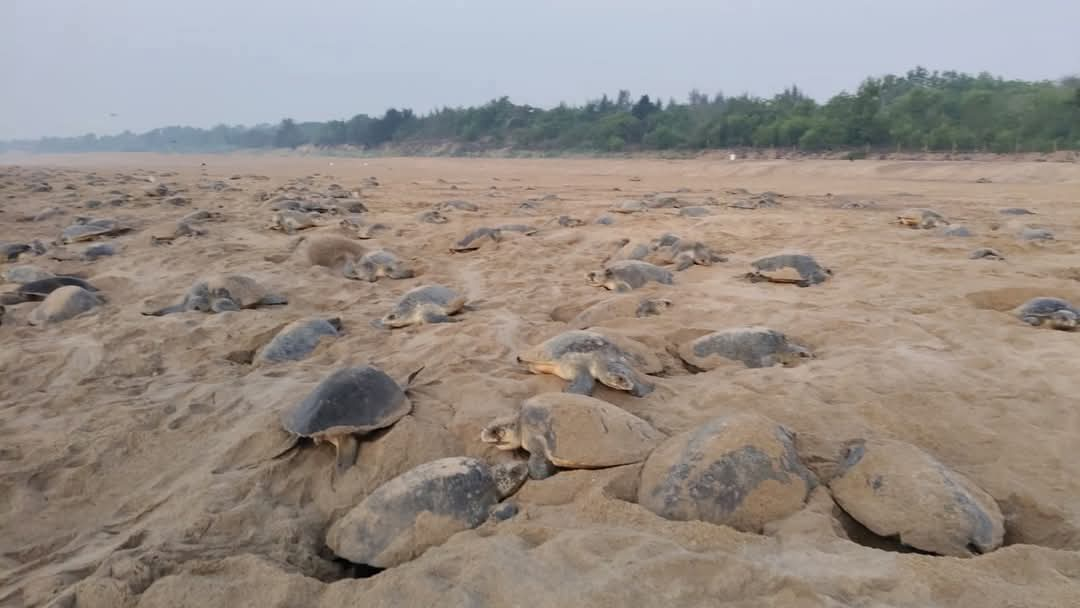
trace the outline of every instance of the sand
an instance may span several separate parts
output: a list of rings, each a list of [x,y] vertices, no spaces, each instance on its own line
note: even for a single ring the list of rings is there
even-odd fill
[[[91,155],[0,159],[0,241],[54,240],[79,215],[119,219],[135,229],[112,239],[121,253],[89,262],[24,255],[20,262],[85,276],[107,296],[107,303],[85,315],[37,328],[26,324],[34,303],[6,307],[0,339],[0,606],[297,606],[327,608],[350,606],[1080,606],[1080,334],[1028,327],[1005,312],[1036,294],[1080,299],[1080,166],[1075,163],[844,161],[353,159],[315,157]],[[639,466],[560,472],[517,492],[518,516],[463,532],[405,564],[363,579],[326,549],[325,530],[378,485],[419,464],[447,456],[505,457],[479,441],[480,428],[536,393],[563,390],[565,381],[524,371],[515,354],[568,328],[550,313],[573,313],[610,294],[584,282],[620,237],[644,242],[667,231],[702,240],[727,255],[728,261],[676,273],[675,284],[642,289],[674,303],[660,316],[603,320],[603,328],[651,346],[669,367],[645,399],[601,387],[595,393],[673,436],[720,414],[759,412],[795,431],[801,457],[821,473],[843,441],[863,437],[898,439],[917,445],[991,494],[1006,517],[1005,547],[969,560],[921,554],[871,536],[847,519],[820,486],[804,510],[755,534],[706,523],[666,521],[632,501]],[[297,177],[314,193],[338,183],[392,229],[362,244],[387,247],[417,265],[417,278],[355,282],[294,256],[275,264],[295,237],[266,229],[272,212],[263,198]],[[339,366],[373,363],[402,381],[421,364],[410,416],[362,443],[356,464],[331,487],[334,449],[324,444],[271,460],[289,440],[277,418]],[[671,342],[738,325],[762,325],[781,330],[817,355],[798,366],[751,369],[735,364],[695,375],[674,363]],[[289,305],[212,315],[190,313],[150,318],[139,313],[175,301],[198,277],[225,271],[247,274],[289,297]],[[410,288],[437,282],[461,291],[473,306],[458,323],[379,331],[368,325]],[[345,331],[300,362],[253,366],[228,356],[255,347],[286,322],[315,315],[340,317]],[[751,260],[783,249],[804,249],[835,272],[828,282],[807,288],[744,281]],[[615,215],[612,226],[592,223],[614,203],[662,192],[710,210],[703,218],[679,217],[677,208]],[[450,245],[474,227],[528,222],[541,230],[472,252],[449,254]],[[932,207],[975,234],[963,239],[891,224],[905,207]],[[223,220],[201,224],[208,234],[152,246],[149,232],[199,208],[220,212]],[[452,198],[473,202],[480,211],[447,210],[448,224],[420,223],[417,215]],[[747,193],[779,192],[780,207],[749,210],[726,207]],[[1025,243],[1015,236],[1027,225],[1053,229],[1054,241]],[[161,183],[189,201],[180,206],[143,192]],[[976,247],[995,247],[1007,261],[970,260]],[[17,221],[51,205],[65,212],[39,221]],[[334,217],[306,233],[342,234]],[[587,221],[579,228],[551,223],[561,214]],[[1028,207],[1038,215],[1005,216],[1002,207]],[[864,208],[840,208],[851,201],[874,203]],[[52,191],[30,192],[42,180]]]

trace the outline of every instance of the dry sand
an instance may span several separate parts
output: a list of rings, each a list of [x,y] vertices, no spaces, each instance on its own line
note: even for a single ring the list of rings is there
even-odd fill
[[[7,307],[0,343],[0,606],[272,607],[417,606],[1077,606],[1080,598],[1080,334],[1030,328],[1004,312],[1034,295],[1061,295],[1080,302],[1080,165],[1065,163],[766,161],[345,159],[295,157],[96,155],[0,159],[0,241],[53,240],[78,214],[130,221],[137,230],[113,239],[124,251],[92,263],[23,258],[55,272],[84,273],[109,299],[97,312],[42,328],[25,324],[34,303]],[[985,556],[963,560],[901,551],[856,529],[819,489],[804,511],[755,535],[705,523],[668,522],[628,500],[638,467],[566,472],[528,484],[515,497],[522,512],[511,520],[462,532],[410,563],[359,579],[325,548],[325,529],[379,484],[419,464],[448,455],[504,456],[478,441],[481,426],[538,392],[563,390],[563,380],[528,374],[515,363],[515,354],[567,328],[550,317],[553,309],[581,308],[607,295],[583,281],[620,237],[644,242],[667,231],[702,240],[726,252],[730,261],[677,273],[674,286],[647,289],[675,302],[662,316],[605,320],[604,327],[650,344],[665,358],[666,337],[749,324],[773,326],[812,348],[818,358],[792,368],[749,369],[736,364],[698,375],[676,367],[642,400],[601,387],[594,395],[620,406],[670,435],[727,412],[759,411],[796,431],[804,460],[825,466],[839,442],[858,437],[894,438],[917,444],[991,493],[1006,516],[1006,546]],[[372,241],[416,262],[418,278],[353,282],[295,257],[280,264],[265,259],[283,252],[292,237],[266,229],[270,205],[254,197],[307,175],[311,192],[325,192],[331,182],[361,193],[370,217],[393,228]],[[331,488],[334,449],[324,445],[270,461],[285,440],[277,419],[334,368],[370,361],[400,379],[423,363],[412,414],[361,446],[357,464]],[[175,300],[199,277],[218,270],[249,274],[291,298],[289,306],[212,315],[141,316],[140,311]],[[345,333],[299,363],[250,366],[225,359],[285,322],[315,314],[341,316]],[[380,332],[368,325],[408,289],[435,281],[462,291],[476,307],[458,323]],[[786,248],[806,249],[836,273],[830,281],[808,288],[743,281],[750,259]],[[679,189],[682,202],[717,203],[704,218],[680,217],[673,208],[615,217],[614,225],[592,224],[613,202]],[[542,231],[469,253],[449,255],[449,245],[473,227],[530,222]],[[890,224],[898,208],[931,207],[974,231],[974,238],[952,238]],[[197,209],[219,211],[225,221],[205,224],[209,235],[153,246],[147,232]],[[779,208],[748,210],[726,208],[735,188],[784,194]],[[449,210],[446,225],[418,223],[417,214],[451,198],[474,202],[479,212]],[[182,208],[143,195],[151,176],[191,202]],[[1020,242],[1015,235],[1028,224],[1053,229],[1055,242]],[[967,259],[975,247],[994,247],[1008,256],[1005,262]],[[15,221],[49,205],[67,213],[37,222]],[[548,223],[564,213],[589,222],[573,229]],[[1039,214],[1005,217],[997,209],[1019,205]],[[532,211],[518,211],[520,202],[550,195]],[[845,201],[875,201],[869,209],[840,209]],[[50,183],[50,192],[29,192],[37,180]],[[333,218],[315,232],[339,233]],[[133,198],[114,208],[115,190]]]

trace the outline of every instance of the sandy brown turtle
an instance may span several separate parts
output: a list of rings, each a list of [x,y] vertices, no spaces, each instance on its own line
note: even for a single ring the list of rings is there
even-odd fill
[[[32,265],[19,265],[9,267],[4,270],[3,277],[5,281],[13,283],[22,284],[30,283],[36,281],[55,277],[56,275],[50,272]]]
[[[380,232],[389,230],[391,226],[381,223],[367,223],[365,219],[360,216],[352,215],[354,216],[348,216],[340,220],[339,225],[342,231],[354,238],[365,240],[370,239]]]
[[[412,404],[405,392],[421,370],[414,371],[408,378],[404,390],[394,379],[375,366],[367,366],[341,368],[325,378],[300,402],[282,414],[282,426],[298,441],[301,437],[312,439],[316,445],[326,441],[336,447],[335,474],[340,475],[355,463],[359,445],[357,437],[392,425],[412,411]]]
[[[260,361],[269,362],[295,361],[305,358],[315,350],[324,338],[340,337],[342,326],[340,318],[335,317],[327,318],[316,318],[302,319],[292,322],[280,329],[272,339],[259,350],[255,357]]]
[[[562,227],[579,227],[584,225],[586,223],[584,221],[567,215],[562,215],[558,217],[553,221]]]
[[[315,227],[318,225],[313,217],[306,212],[289,210],[283,210],[277,212],[273,215],[270,223],[267,227],[272,230],[276,230],[281,231],[287,234],[293,234],[298,231]]]
[[[1080,309],[1063,299],[1054,297],[1036,297],[1015,308],[1012,313],[1027,324],[1037,327],[1046,327],[1054,329],[1069,331],[1077,329],[1080,319]]]
[[[150,230],[150,244],[155,245],[168,244],[185,237],[195,237],[204,236],[209,233],[204,229],[197,227],[196,223],[182,220],[170,225],[167,224]]]
[[[76,286],[91,292],[97,292],[98,289],[82,278],[71,276],[52,276],[23,283],[14,291],[0,294],[0,304],[12,305],[30,301],[42,301],[54,291],[66,286]]]
[[[455,291],[442,285],[435,284],[417,287],[405,293],[392,310],[381,318],[372,322],[374,327],[391,329],[427,323],[447,323],[460,321],[452,316],[466,309],[466,298]]]
[[[158,316],[189,311],[212,313],[249,309],[265,306],[284,305],[289,302],[285,296],[267,290],[261,283],[246,275],[232,274],[219,274],[195,282],[180,301],[172,305],[142,314],[152,316]]]
[[[635,353],[623,349],[613,340],[598,332],[583,330],[571,330],[557,335],[518,355],[517,361],[525,365],[531,372],[539,374],[551,374],[570,382],[564,392],[591,395],[597,381],[613,389],[626,391],[637,397],[643,397],[654,391],[654,385],[643,378],[644,374],[662,372],[662,364],[654,357],[648,360]]]
[[[60,239],[62,243],[69,243],[92,240],[100,237],[117,235],[131,231],[133,228],[111,219],[87,219],[81,222],[76,223],[63,230]]]
[[[525,463],[518,461],[493,465],[468,457],[447,457],[422,464],[380,485],[327,530],[326,545],[339,557],[350,562],[377,568],[392,568],[416,558],[432,547],[442,544],[461,531],[475,528],[513,504],[500,502],[512,495],[521,487],[528,475]]]
[[[832,270],[821,266],[812,256],[800,253],[779,253],[754,260],[751,264],[754,270],[747,274],[746,278],[753,282],[764,281],[778,283],[794,284],[802,287],[806,287],[824,282],[832,275]]]
[[[970,237],[975,235],[970,229],[965,226],[958,226],[955,225],[944,228],[941,232],[941,236],[952,237]]]
[[[502,232],[499,228],[481,227],[473,230],[468,233],[450,247],[450,253],[456,253],[474,251],[480,248],[485,244],[490,243],[499,243],[502,239]]]
[[[987,553],[1001,547],[1004,537],[1004,517],[995,499],[971,480],[957,472],[949,469],[935,458],[916,446],[895,440],[875,439],[850,441],[843,447],[837,474],[827,482],[833,498],[846,513],[876,534],[886,537],[896,537],[902,543],[920,550],[947,556],[963,557]]]
[[[76,285],[67,285],[58,288],[51,292],[29,315],[28,322],[32,325],[41,325],[65,321],[87,312],[102,304],[104,300],[99,294]]]
[[[1034,215],[1035,213],[1025,208],[1011,207],[1013,208],[1003,208],[999,210],[999,213],[1006,215]]]
[[[1032,227],[1028,227],[1021,230],[1018,237],[1022,240],[1031,241],[1036,241],[1055,240],[1054,234],[1050,229]]]
[[[374,282],[381,277],[386,277],[392,279],[403,279],[415,277],[414,271],[409,263],[388,250],[381,249],[366,253],[358,260],[347,260],[344,265],[343,273],[346,278]]]
[[[652,241],[649,246],[650,250],[645,259],[653,263],[674,264],[676,271],[682,271],[694,265],[709,266],[715,263],[728,261],[726,257],[716,252],[703,242],[684,238],[668,233]]]
[[[418,215],[417,218],[420,222],[435,224],[444,224],[449,222],[449,218],[441,212],[436,210],[429,210]]]
[[[681,359],[691,366],[699,370],[710,370],[724,365],[725,361],[738,361],[750,368],[770,367],[779,364],[786,366],[791,366],[813,357],[810,350],[792,341],[784,333],[765,327],[751,326],[728,329],[707,334],[680,346],[678,352]]]
[[[692,206],[688,207],[683,207],[678,210],[678,215],[684,217],[692,217],[690,218],[704,217],[712,214],[712,212],[709,208],[700,206]]]
[[[435,210],[439,211],[456,210],[470,212],[475,212],[479,210],[478,206],[470,202],[462,200],[451,200],[447,201],[444,201],[436,205]]]
[[[1005,259],[1004,255],[996,249],[990,248],[979,248],[972,251],[969,255],[969,259],[987,259],[1000,261]]]
[[[529,474],[532,479],[541,480],[553,475],[557,469],[589,469],[610,467],[641,462],[664,437],[648,423],[618,407],[586,395],[562,393],[544,393],[526,400],[518,413],[494,420],[481,431],[480,440],[501,450],[524,450],[529,453]]]
[[[593,303],[566,322],[573,329],[586,329],[617,318],[641,318],[658,315],[669,309],[673,304],[671,300],[664,298],[626,294],[621,294]]]
[[[586,273],[586,282],[591,285],[602,287],[612,291],[624,292],[639,288],[651,282],[670,285],[674,283],[674,275],[668,270],[647,262],[633,259],[629,260],[621,260],[609,263],[603,270]]]
[[[626,214],[645,212],[649,207],[645,201],[637,200],[630,200],[626,201],[620,201],[615,204],[608,210],[615,213]]]
[[[943,215],[931,209],[923,208],[911,208],[901,211],[897,216],[897,223],[904,226],[919,229],[929,229],[941,226],[947,226],[950,224]]]
[[[494,227],[498,230],[505,233],[508,232],[514,232],[529,236],[536,234],[537,229],[531,226],[524,224],[505,224]]]

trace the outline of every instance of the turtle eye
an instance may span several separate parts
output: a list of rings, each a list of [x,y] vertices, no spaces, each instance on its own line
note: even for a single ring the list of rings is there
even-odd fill
[[[397,315],[392,313],[387,315],[387,319],[390,320],[396,320],[397,316]]]

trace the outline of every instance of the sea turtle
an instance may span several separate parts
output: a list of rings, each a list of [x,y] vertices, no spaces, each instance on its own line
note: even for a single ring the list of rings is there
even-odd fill
[[[1036,327],[1043,326],[1066,331],[1076,329],[1080,323],[1080,310],[1064,299],[1053,297],[1036,297],[1015,308],[1012,313],[1026,323]]]
[[[584,225],[586,223],[584,221],[567,215],[561,215],[556,218],[555,223],[562,227],[579,227]]]
[[[195,311],[214,313],[254,308],[262,306],[283,305],[289,303],[285,296],[268,291],[256,280],[244,275],[234,274],[220,274],[195,281],[180,302],[154,311],[142,313],[151,316],[161,316],[178,312]]]
[[[1052,231],[1042,228],[1027,227],[1022,230],[1019,235],[1020,239],[1029,241],[1048,240],[1054,240],[1055,237]]]
[[[418,215],[417,218],[420,222],[435,224],[444,224],[449,222],[449,218],[441,212],[436,210],[429,210]]]
[[[760,533],[766,523],[784,518],[802,509],[817,481],[796,453],[793,432],[769,418],[755,413],[742,413],[712,419],[667,439],[652,451],[642,467],[638,489],[638,503],[663,518],[679,521],[702,521],[729,526],[741,531]]]
[[[377,250],[365,254],[357,261],[349,260],[344,263],[343,273],[346,278],[375,282],[379,277],[387,277],[393,279],[404,279],[414,277],[414,271],[407,262],[388,250]]]
[[[264,346],[260,349],[256,356],[260,361],[269,362],[294,361],[307,357],[319,344],[324,337],[339,337],[342,327],[340,318],[333,318],[317,318],[297,320],[285,326]]]
[[[847,514],[876,534],[886,537],[898,537],[901,543],[923,551],[955,557],[967,557],[990,552],[1002,545],[1004,534],[1004,518],[994,498],[965,476],[949,469],[935,458],[916,446],[899,441],[882,439],[859,439],[847,443],[842,450],[837,474],[827,482],[833,498]]]
[[[478,206],[467,201],[461,200],[451,200],[447,201],[443,201],[434,208],[438,211],[443,211],[452,209],[457,210],[471,212],[475,212],[479,210]]]
[[[159,245],[165,243],[170,243],[183,237],[191,237],[206,236],[206,230],[192,225],[192,222],[182,220],[172,225],[167,225],[152,229],[150,232],[150,243],[153,245]]]
[[[980,259],[1003,260],[1005,259],[1004,255],[995,249],[991,248],[979,248],[972,251],[969,255],[969,259]]]
[[[337,556],[351,562],[378,568],[394,567],[416,558],[432,547],[440,545],[461,531],[476,528],[498,512],[505,511],[508,504],[499,502],[515,493],[529,475],[525,463],[518,461],[494,465],[469,457],[447,457],[422,464],[390,480],[378,487],[328,529],[325,543]]]
[[[357,437],[392,425],[412,411],[412,404],[405,392],[420,370],[415,371],[408,377],[405,390],[392,378],[379,368],[366,365],[338,369],[325,378],[299,403],[283,412],[281,420],[285,430],[294,436],[295,440],[289,449],[295,446],[301,437],[313,439],[316,446],[324,441],[334,445],[336,450],[335,474],[340,475],[355,463],[358,449]]]
[[[76,286],[95,293],[98,289],[83,279],[71,276],[53,276],[46,278],[40,279],[21,284],[14,292],[0,294],[0,304],[12,305],[30,301],[41,301],[54,291],[65,286]]]
[[[971,230],[964,226],[948,226],[940,233],[944,236],[949,237],[970,237],[974,235]]]
[[[405,293],[392,310],[381,318],[372,322],[374,327],[391,329],[426,323],[441,323],[458,322],[452,316],[462,311],[466,305],[466,299],[452,289],[436,284],[417,287]]]
[[[786,283],[795,284],[801,287],[806,287],[823,282],[832,275],[832,270],[823,267],[810,255],[798,253],[780,253],[757,259],[751,263],[754,270],[747,274],[746,278],[753,282],[765,281],[777,283]]]
[[[351,215],[340,220],[339,225],[342,231],[357,239],[365,240],[373,238],[377,232],[388,230],[391,227],[382,223],[376,223],[368,224],[361,216]]]
[[[52,278],[56,276],[52,273],[34,266],[28,265],[10,266],[4,271],[3,276],[6,281],[19,284],[24,284],[45,279]]]
[[[502,232],[515,232],[530,236],[536,233],[537,229],[531,226],[523,224],[504,224],[494,228]]]
[[[31,325],[41,325],[63,321],[74,317],[89,311],[101,304],[104,300],[100,295],[76,285],[65,285],[54,290],[29,314],[28,321]]]
[[[637,200],[619,201],[611,207],[609,211],[622,214],[640,213],[649,209],[649,205],[645,201]]]
[[[301,211],[287,210],[282,210],[274,214],[268,228],[272,230],[279,230],[288,234],[293,234],[298,231],[318,226],[315,220],[307,213]]]
[[[496,419],[481,431],[480,440],[502,450],[524,449],[530,454],[528,466],[530,477],[535,480],[545,479],[556,472],[556,467],[567,469],[589,469],[610,467],[641,462],[664,437],[645,421],[618,407],[586,395],[561,393],[544,393],[526,400],[517,414]]]
[[[600,225],[611,225],[615,223],[615,219],[610,216],[605,214],[596,218],[594,223]]]
[[[702,217],[710,215],[712,213],[707,207],[697,206],[693,206],[689,207],[679,208],[678,215],[685,217]]]
[[[650,282],[655,282],[668,285],[673,284],[673,274],[668,270],[644,261],[630,259],[611,262],[604,270],[587,272],[586,279],[587,283],[594,286],[600,286],[612,291],[623,292],[639,288]]]
[[[535,374],[551,374],[570,382],[564,392],[591,395],[597,381],[613,389],[626,391],[637,397],[643,397],[654,391],[654,385],[643,379],[642,373],[655,373],[661,371],[662,367],[658,360],[646,360],[638,354],[623,349],[608,337],[597,332],[584,330],[571,330],[555,336],[517,356],[517,360]],[[644,368],[638,372],[637,366]]]
[[[450,247],[450,252],[452,253],[473,251],[478,249],[484,244],[490,242],[498,244],[502,239],[501,229],[496,228],[483,227],[472,230]]]
[[[919,229],[928,229],[940,226],[947,226],[949,223],[944,216],[933,210],[925,208],[911,208],[901,211],[897,216],[897,222],[901,225]]]
[[[36,239],[30,243],[4,243],[0,244],[0,260],[9,261],[14,261],[18,259],[21,254],[29,252],[38,255],[44,254],[46,250],[44,244]]]
[[[814,356],[808,349],[791,341],[781,332],[765,327],[750,326],[729,329],[715,332],[705,335],[681,345],[678,350],[679,356],[688,364],[699,370],[710,370],[722,366],[725,360],[739,361],[749,368],[770,367],[779,363],[785,366],[790,366]]]
[[[1035,213],[1025,208],[1014,208],[1004,208],[999,210],[999,213],[1006,215],[1034,215]]]
[[[593,303],[566,322],[573,329],[585,329],[613,319],[622,318],[641,318],[660,314],[672,306],[672,301],[668,299],[647,296],[643,297],[629,294],[621,294]]]
[[[132,227],[121,224],[115,220],[109,219],[90,219],[75,223],[62,231],[60,240],[64,243],[68,243],[91,240],[104,236],[112,236],[131,231]]]
[[[223,218],[222,213],[205,210],[196,210],[187,214],[179,220],[180,222],[191,223],[199,223],[209,221],[219,221]]]
[[[715,252],[708,246],[700,241],[681,238],[669,232],[650,243],[651,252],[645,259],[668,264],[675,264],[677,271],[682,271],[694,265],[710,266],[714,263],[727,261],[726,257]]]

